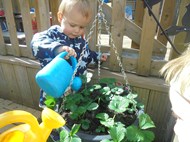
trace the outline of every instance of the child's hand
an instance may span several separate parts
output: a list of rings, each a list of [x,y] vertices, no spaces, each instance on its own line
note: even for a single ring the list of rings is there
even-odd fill
[[[107,54],[104,54],[104,52],[101,56],[100,60],[102,61],[106,61],[107,59]]]
[[[62,50],[68,52],[67,57],[66,55],[65,59],[69,59],[70,57],[71,56],[76,57],[77,55],[74,49],[68,46],[64,46],[63,45]]]
[[[62,52],[68,52],[68,54],[66,55],[65,59],[69,59],[71,55],[72,56],[76,57],[77,55],[74,49],[68,46],[64,46],[57,48],[55,52],[56,56],[57,55]]]

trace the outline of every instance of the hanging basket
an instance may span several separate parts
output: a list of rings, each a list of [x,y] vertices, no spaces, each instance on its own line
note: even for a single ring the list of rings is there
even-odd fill
[[[62,115],[67,121],[66,125],[70,128],[75,124],[81,124],[81,131],[86,131],[84,132],[88,134],[105,135],[109,134],[107,132],[108,128],[101,124],[102,119],[99,115],[103,113],[109,117],[105,119],[110,119],[114,117],[115,122],[120,122],[126,125],[126,127],[134,123],[137,119],[138,114],[139,110],[143,110],[143,106],[138,102],[136,100],[137,94],[133,94],[128,88],[129,87],[117,82],[115,78],[101,78],[99,83],[94,84],[86,83],[88,84],[83,84],[83,86],[78,92],[74,93],[72,92],[68,95],[63,98],[63,103],[60,109],[60,114],[62,111]],[[106,123],[108,122],[103,122]]]

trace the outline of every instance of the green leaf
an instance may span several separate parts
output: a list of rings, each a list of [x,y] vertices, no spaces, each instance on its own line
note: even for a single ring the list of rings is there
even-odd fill
[[[71,112],[73,113],[69,116],[73,119],[77,119],[77,118],[85,113],[87,109],[86,107],[81,106],[79,107],[73,111]]]
[[[61,141],[66,141],[66,138],[67,140],[69,136],[69,132],[67,130],[63,129],[60,133],[60,141],[63,142]]]
[[[117,113],[121,113],[126,111],[129,104],[129,103],[128,99],[125,98],[121,96],[114,96],[110,102],[108,107],[112,110],[116,111]]]
[[[107,86],[102,89],[106,92],[109,91],[110,91],[110,87]]]
[[[82,128],[85,130],[89,129],[90,125],[90,121],[87,119],[83,120],[82,119],[81,124]]]
[[[109,131],[110,135],[114,142],[120,142],[124,139],[126,130],[125,129],[125,128],[120,125],[116,127],[111,127]]]
[[[106,131],[105,128],[106,127],[101,126],[98,126],[98,129],[97,127],[95,131],[98,133],[104,132],[103,133]]]
[[[71,135],[68,131],[64,129],[64,131],[63,129],[60,133],[60,142],[82,142],[80,138],[76,135]]]
[[[155,126],[154,122],[153,122],[148,114],[142,113],[139,117],[139,127],[142,129],[154,128]]]
[[[102,142],[113,142],[113,141],[105,139],[106,140],[99,141]]]
[[[138,102],[137,105],[137,107],[141,109],[142,111],[144,108],[144,104],[140,102]]]
[[[155,138],[155,136],[153,132],[146,130],[140,129],[136,126],[132,125],[128,127],[127,128],[126,135],[128,140],[134,142],[138,142],[136,141],[141,142],[152,142]]]
[[[107,87],[102,88],[101,93],[107,95],[111,94],[111,92],[110,87],[106,86]]]
[[[45,102],[44,102],[47,107],[53,109],[56,104],[56,99],[51,96],[47,95],[46,98]]]
[[[155,138],[155,137],[154,133],[152,131],[144,130],[142,133],[144,137],[144,141],[142,142],[153,142]]]
[[[93,88],[96,90],[101,88],[101,85],[97,84],[96,84],[92,86],[94,87]]]
[[[109,117],[110,116],[106,113],[100,113],[96,115],[96,118],[98,118],[102,120],[107,120]]]
[[[72,137],[69,142],[82,142],[82,140],[78,137]]]
[[[87,108],[87,110],[95,110],[100,106],[96,103],[91,103]]]
[[[117,91],[115,93],[118,95],[122,94],[124,91],[123,89],[118,87]]]
[[[76,137],[72,137],[69,142],[82,142],[80,138],[75,136]],[[64,140],[64,142],[65,142],[65,141]]]
[[[100,120],[100,123],[105,126],[109,128],[113,126],[114,124],[114,119],[113,118],[109,118],[106,120]]]
[[[76,134],[80,128],[81,125],[79,124],[74,124],[72,127],[71,131],[70,132],[71,137],[72,136]]]
[[[111,84],[115,83],[116,81],[116,79],[114,78],[101,78],[99,81],[100,83]]]
[[[138,94],[130,92],[127,96],[127,98],[132,99],[134,99],[138,97]]]
[[[113,92],[109,91],[108,91],[104,94],[107,95],[109,95]]]
[[[111,140],[106,139],[101,141],[99,142],[114,142]]]
[[[133,142],[137,142],[139,138],[138,137],[138,128],[136,126],[132,125],[128,127],[127,127],[126,131],[126,135],[128,140]]]

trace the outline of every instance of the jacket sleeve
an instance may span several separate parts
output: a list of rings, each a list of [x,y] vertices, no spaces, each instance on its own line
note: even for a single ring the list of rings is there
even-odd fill
[[[50,29],[51,30],[43,31],[45,32],[36,33],[33,37],[33,38],[31,42],[31,46],[33,54],[37,59],[42,60],[46,58],[53,58],[55,57],[54,50],[58,47],[62,46],[64,45],[60,43],[54,35],[55,35],[54,32],[56,31],[54,31]]]
[[[90,49],[87,45],[86,49],[88,54],[88,64],[93,64],[98,63],[99,58],[100,60],[101,55],[102,54],[91,50]]]

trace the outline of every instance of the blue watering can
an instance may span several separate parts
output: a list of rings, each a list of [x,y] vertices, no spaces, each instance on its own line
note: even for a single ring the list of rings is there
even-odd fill
[[[70,58],[72,66],[63,58],[69,53],[67,52],[63,52],[59,54],[52,60],[52,61],[39,71],[36,75],[36,81],[40,88],[44,90],[47,94],[53,96],[51,97],[57,98],[61,97],[63,95],[67,88],[70,84],[75,68],[76,68],[77,62],[76,58],[72,56]],[[74,91],[78,91],[82,85],[82,80],[79,78],[81,77],[75,77],[72,82],[71,87]]]

